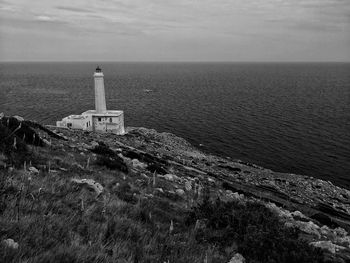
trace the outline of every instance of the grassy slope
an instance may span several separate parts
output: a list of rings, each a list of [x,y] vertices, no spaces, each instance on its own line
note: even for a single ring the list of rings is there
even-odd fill
[[[10,237],[19,243],[19,249],[11,249],[2,244],[0,251],[0,262],[227,262],[237,252],[242,253],[248,262],[323,262],[320,251],[309,247],[305,241],[300,240],[298,231],[285,228],[275,215],[263,205],[255,202],[228,199],[225,194],[204,178],[191,180],[174,167],[167,167],[167,170],[178,176],[180,180],[170,181],[158,174],[143,168],[135,168],[125,158],[128,172],[122,172],[118,169],[120,160],[105,153],[101,155],[91,152],[89,147],[81,147],[81,142],[74,140],[65,142],[53,138],[51,147],[39,147],[27,146],[27,153],[24,158],[27,167],[31,164],[40,170],[39,174],[31,173],[18,163],[15,169],[2,169],[0,183],[0,241]],[[80,185],[71,182],[71,178],[91,178],[105,187],[103,193],[98,196],[92,191]],[[106,157],[113,163],[118,163],[109,170],[100,159]],[[177,189],[182,189],[185,194],[176,194]],[[119,144],[111,145],[115,149]]]

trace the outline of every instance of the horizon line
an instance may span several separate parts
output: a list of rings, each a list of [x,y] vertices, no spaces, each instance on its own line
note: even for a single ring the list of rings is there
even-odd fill
[[[139,61],[135,60],[124,61],[112,60],[99,60],[101,61],[95,60],[85,60],[87,61],[81,60],[7,60],[1,61],[0,59],[0,63],[350,63],[350,61],[312,61],[314,60],[306,61],[209,61],[211,60],[205,61],[206,60],[200,61],[194,61],[196,60],[191,61],[187,60],[181,61],[176,61],[166,60],[162,61],[142,60]]]

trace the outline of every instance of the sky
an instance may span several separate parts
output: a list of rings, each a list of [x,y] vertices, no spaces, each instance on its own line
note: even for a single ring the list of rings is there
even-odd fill
[[[197,61],[267,62],[312,61],[350,61],[350,0],[102,0],[98,1],[84,0],[0,0],[0,61]]]

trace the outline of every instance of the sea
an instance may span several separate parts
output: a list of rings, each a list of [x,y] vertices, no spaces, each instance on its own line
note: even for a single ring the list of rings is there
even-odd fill
[[[124,110],[126,126],[154,128],[160,132],[170,132],[184,138],[203,151],[225,157],[252,163],[275,171],[306,175],[330,181],[337,185],[350,189],[350,63],[146,63],[76,62],[72,63],[50,62],[24,63],[20,62],[2,63],[0,65],[0,111],[8,115],[17,115],[43,123],[54,125],[57,120],[72,114],[79,114],[94,107],[94,92],[93,73],[97,65],[101,67],[105,76],[107,108],[113,110]]]

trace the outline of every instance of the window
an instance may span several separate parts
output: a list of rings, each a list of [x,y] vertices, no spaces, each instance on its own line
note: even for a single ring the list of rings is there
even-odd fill
[[[72,127],[72,123],[67,123],[67,127],[70,128]]]
[[[101,120],[100,116],[98,119],[99,123]]]
[[[110,123],[112,123],[112,118],[109,118]]]

